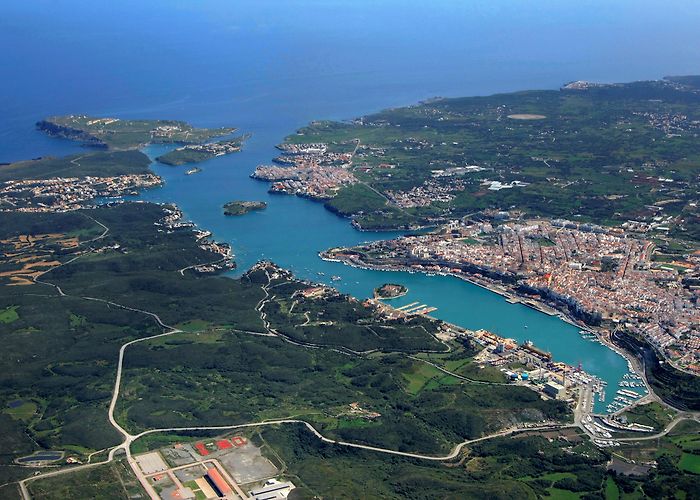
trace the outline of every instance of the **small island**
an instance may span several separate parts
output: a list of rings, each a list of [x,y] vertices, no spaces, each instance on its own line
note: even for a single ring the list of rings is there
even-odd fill
[[[374,290],[374,294],[375,298],[380,299],[392,299],[400,297],[405,295],[408,291],[407,287],[397,284],[386,283],[379,287]]]
[[[223,206],[224,210],[224,215],[231,216],[237,216],[244,215],[252,211],[263,210],[268,206],[265,202],[253,201],[232,201],[227,203]]]
[[[200,144],[193,144],[180,147],[156,158],[157,162],[172,166],[177,166],[190,163],[198,163],[216,157],[240,151],[244,138],[240,137],[234,139],[223,141]]]

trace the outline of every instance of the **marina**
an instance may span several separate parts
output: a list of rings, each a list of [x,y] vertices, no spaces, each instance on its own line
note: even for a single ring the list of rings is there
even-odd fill
[[[217,240],[229,242],[236,253],[237,268],[231,275],[239,275],[261,258],[269,259],[281,266],[290,269],[300,278],[322,283],[359,298],[371,297],[375,288],[385,283],[398,283],[408,288],[409,293],[391,300],[393,307],[404,312],[419,312],[471,330],[484,329],[519,342],[531,340],[536,347],[551,354],[554,360],[577,366],[581,363],[583,370],[612,387],[617,385],[628,371],[627,362],[621,355],[597,341],[588,340],[578,333],[581,327],[562,320],[558,315],[546,314],[531,305],[510,302],[495,290],[449,275],[428,276],[422,273],[402,271],[381,271],[353,267],[319,258],[318,251],[335,246],[349,246],[363,242],[394,237],[403,233],[357,231],[344,219],[303,198],[274,196],[266,192],[265,185],[248,178],[244,165],[256,164],[275,156],[274,148],[260,147],[261,134],[254,134],[243,150],[235,156],[215,158],[207,162],[207,168],[199,175],[188,177],[176,174],[173,169],[156,163],[151,167],[166,180],[164,187],[143,192],[141,199],[159,202],[176,201],[183,211],[186,218],[211,231]],[[222,204],[232,196],[243,199],[259,199],[269,203],[264,217],[249,217],[225,218],[216,210],[207,211],[206,206]],[[611,391],[602,391],[595,399],[595,412],[605,412],[608,404],[613,402]],[[152,158],[162,153],[163,146],[150,146],[146,151]],[[275,245],[269,234],[285,240],[285,245]],[[218,187],[227,178],[231,189],[223,191]],[[318,231],[308,231],[313,226]]]
[[[193,75],[183,81],[170,63],[150,59],[151,68],[140,73],[143,92],[126,95],[113,77],[97,81],[104,91],[95,93],[71,80],[65,83],[66,94],[60,110],[41,95],[28,95],[16,112],[8,112],[3,162],[41,156],[85,153],[79,145],[42,136],[30,128],[15,127],[29,116],[37,117],[79,110],[96,114],[135,118],[154,115],[171,116],[203,126],[219,126],[232,123],[252,135],[238,154],[216,157],[201,163],[202,171],[194,175],[183,175],[183,170],[156,163],[150,167],[165,181],[162,187],[141,192],[140,200],[177,204],[186,219],[211,232],[216,240],[229,243],[236,256],[237,269],[231,275],[239,276],[262,258],[292,270],[299,278],[318,281],[359,298],[370,297],[375,287],[387,282],[399,282],[411,291],[393,302],[398,307],[414,302],[438,308],[430,312],[431,316],[474,330],[483,328],[521,343],[529,338],[537,347],[552,354],[552,358],[576,367],[580,361],[584,371],[608,383],[602,402],[596,397],[596,411],[604,411],[627,370],[626,360],[608,347],[578,334],[581,327],[564,322],[556,313],[498,295],[498,291],[450,276],[359,269],[319,259],[318,252],[336,246],[346,246],[402,235],[402,231],[358,231],[346,220],[324,209],[322,204],[297,197],[268,194],[268,184],[249,178],[256,165],[268,164],[281,153],[274,147],[295,130],[318,118],[344,120],[390,107],[415,103],[429,96],[487,95],[496,92],[522,89],[524,78],[529,88],[558,88],[578,70],[575,66],[544,73],[534,68],[520,67],[520,82],[513,81],[513,70],[506,64],[493,64],[493,60],[471,61],[470,75],[455,72],[454,58],[436,59],[436,68],[418,77],[412,56],[386,66],[386,47],[365,55],[361,66],[367,70],[349,74],[336,67],[330,71],[321,64],[311,66],[292,51],[290,58],[275,58],[276,66],[270,75],[284,75],[282,86],[277,78],[248,79],[236,77],[256,67],[260,59],[252,54],[215,48],[220,63],[211,75]],[[659,76],[645,57],[636,67],[623,70],[603,60],[597,61],[594,73],[605,79],[620,81]],[[242,217],[224,217],[220,208],[232,199],[266,201],[266,212]],[[288,52],[289,33],[279,32],[272,37],[270,49]],[[571,61],[570,47],[552,54],[553,68]],[[165,154],[171,148],[159,145],[144,150],[152,158]],[[340,48],[340,59],[357,57],[355,44]],[[93,51],[88,59],[96,64],[105,56]],[[163,95],[163,77],[173,91]],[[510,51],[494,55],[500,60],[508,60]],[[203,48],[195,45],[192,50],[201,55]],[[32,80],[25,82],[27,90],[33,87]],[[531,38],[524,45],[538,43]],[[316,44],[317,38],[303,41]],[[442,37],[454,36],[445,31]]]
[[[700,372],[698,209],[696,201],[700,121],[700,76],[696,76],[700,12],[692,2],[485,2],[259,2],[46,2],[34,7],[9,0],[0,37],[6,42],[0,150],[5,180],[0,207],[6,214],[7,285],[0,319],[6,341],[2,498],[147,498],[151,500],[346,498],[695,498],[700,471],[698,386],[688,374]]]

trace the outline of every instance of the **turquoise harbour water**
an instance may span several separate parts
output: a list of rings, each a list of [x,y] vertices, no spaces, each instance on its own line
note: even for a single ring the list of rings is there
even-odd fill
[[[374,288],[386,282],[400,283],[408,287],[410,293],[391,303],[398,306],[417,301],[439,308],[430,315],[470,329],[482,328],[519,341],[531,340],[539,347],[552,353],[555,359],[575,366],[580,363],[586,371],[608,382],[609,388],[615,387],[627,370],[627,363],[622,357],[603,345],[583,339],[578,333],[579,329],[561,320],[520,304],[509,304],[502,296],[454,277],[417,273],[365,270],[319,259],[318,252],[331,247],[357,244],[361,242],[392,237],[403,233],[356,231],[349,223],[324,209],[320,204],[302,198],[267,193],[267,184],[249,178],[248,157],[263,154],[274,155],[272,148],[256,154],[254,144],[249,144],[242,153],[227,157],[217,158],[201,164],[202,172],[190,176],[184,175],[185,168],[175,168],[155,163],[151,167],[165,179],[165,186],[143,193],[139,199],[157,202],[176,201],[186,218],[213,232],[215,239],[232,243],[238,267],[232,275],[241,274],[259,259],[267,259],[293,271],[296,276],[336,287],[342,292],[363,298],[370,296]],[[238,217],[225,217],[222,212],[222,204],[233,199],[259,200],[268,202],[267,210]],[[606,391],[606,402],[596,401],[596,410],[602,412],[615,396],[615,389]],[[153,145],[145,151],[153,158],[170,148]],[[216,188],[226,182],[227,189]]]
[[[316,254],[326,248],[391,237],[394,233],[361,233],[311,200],[268,194],[266,184],[248,178],[257,164],[269,162],[282,138],[313,119],[347,119],[383,108],[409,104],[433,96],[479,95],[532,88],[556,88],[569,80],[626,81],[696,73],[700,53],[700,11],[694,1],[598,0],[583,2],[495,0],[491,2],[434,1],[302,0],[295,2],[260,0],[186,2],[177,0],[105,2],[101,1],[4,1],[0,23],[0,105],[0,162],[81,151],[78,144],[46,137],[34,130],[34,122],[48,115],[81,113],[105,116],[184,119],[198,126],[232,125],[253,134],[241,153],[204,162],[200,174],[185,176],[183,167],[153,166],[165,180],[165,186],[142,194],[141,199],[179,204],[188,219],[213,232],[215,239],[232,243],[240,273],[261,258],[292,269],[299,277],[331,284],[357,297],[367,297],[375,286],[388,281],[403,283],[411,292],[396,304],[418,301],[439,308],[433,315],[468,328],[484,328],[521,341],[528,338],[560,360],[583,368],[608,382],[607,401],[627,369],[624,359],[602,345],[583,340],[573,326],[452,277],[370,271],[322,261]],[[239,217],[223,217],[221,206],[232,199],[264,200],[269,209]],[[157,155],[164,148],[149,147],[147,153]]]

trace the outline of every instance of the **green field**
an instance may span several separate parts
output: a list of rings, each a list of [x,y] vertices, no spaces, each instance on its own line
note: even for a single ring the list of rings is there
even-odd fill
[[[700,475],[700,455],[696,454],[687,453],[683,453],[679,462],[679,467],[683,470],[689,472]]]
[[[545,497],[554,500],[576,500],[580,499],[582,495],[579,493],[553,487],[547,488],[547,496]]]
[[[420,357],[424,358],[437,365],[451,372],[471,380],[476,381],[498,384],[506,384],[504,374],[498,368],[473,362],[472,357],[477,352],[470,346],[459,345],[449,353],[443,354],[421,354]]]
[[[618,486],[612,477],[608,477],[605,483],[605,500],[620,500],[620,490]]]
[[[0,323],[8,324],[13,322],[19,319],[19,315],[17,312],[18,306],[9,306],[4,309],[0,311]]]
[[[439,384],[441,379],[445,378],[445,374],[434,367],[427,364],[416,363],[409,372],[404,372],[403,376],[407,383],[406,390],[409,394],[416,395],[428,384],[433,381],[435,381]],[[446,378],[453,379],[453,377],[446,376],[448,377]]]
[[[35,402],[31,401],[24,401],[21,405],[13,407],[8,407],[3,412],[9,415],[16,420],[29,421],[35,416],[37,412],[38,406]]]

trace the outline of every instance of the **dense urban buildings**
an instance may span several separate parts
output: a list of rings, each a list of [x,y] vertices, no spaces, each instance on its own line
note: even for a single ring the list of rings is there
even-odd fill
[[[606,228],[592,224],[580,224],[565,220],[524,220],[511,222],[454,222],[433,233],[376,242],[359,247],[331,251],[326,255],[356,264],[385,268],[399,267],[431,272],[451,273],[466,277],[507,284],[515,294],[534,296],[594,325],[605,324],[607,329],[626,328],[642,335],[678,367],[700,373],[700,309],[698,305],[700,268],[700,254],[694,253],[670,260],[665,258],[652,241],[636,238],[617,228]]]

